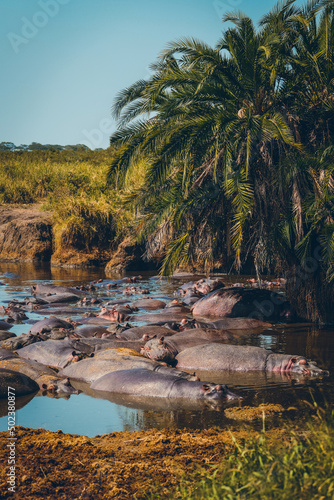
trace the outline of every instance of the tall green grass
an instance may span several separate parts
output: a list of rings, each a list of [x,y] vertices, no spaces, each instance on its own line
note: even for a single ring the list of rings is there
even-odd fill
[[[106,192],[106,174],[113,151],[108,149],[101,151],[63,151],[59,152],[45,151],[17,152],[0,152],[0,204],[30,204],[48,200],[49,204],[59,197],[75,195],[81,192],[93,195]]]
[[[199,470],[189,477],[183,479],[180,485],[168,496],[163,498],[174,498],[192,500],[249,500],[292,500],[322,500],[334,498],[334,414],[333,410],[325,412],[318,409],[315,421],[308,425],[306,429],[302,431],[287,430],[288,445],[279,442],[273,443],[268,441],[265,432],[260,433],[258,437],[247,440],[243,445],[235,441],[235,451],[217,466],[212,466],[210,471],[206,470]],[[149,498],[154,499],[162,498],[156,490]]]
[[[112,184],[107,185],[106,176],[114,150],[110,148],[108,150],[96,151],[42,151],[20,152],[0,152],[0,204],[30,205],[37,204],[43,209],[52,212],[54,217],[54,248],[56,253],[65,247],[73,247],[79,250],[88,251],[94,249],[109,249],[117,244],[131,225],[133,217],[129,210],[121,208],[121,195]]]

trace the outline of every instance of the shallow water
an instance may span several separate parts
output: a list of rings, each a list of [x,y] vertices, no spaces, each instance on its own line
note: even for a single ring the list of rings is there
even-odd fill
[[[101,399],[87,387],[77,387],[86,392],[78,395],[73,395],[67,399],[41,396],[17,398],[16,424],[22,426],[67,432],[92,436],[109,432],[128,430],[143,430],[151,428],[206,428],[213,425],[224,427],[231,422],[224,415],[224,409],[228,404],[214,404],[188,400],[183,402],[161,398],[152,398],[148,400],[110,395],[109,401]],[[283,377],[279,375],[258,373],[200,373],[201,380],[227,384],[233,392],[243,396],[242,402],[230,403],[240,405],[257,405],[261,403],[280,403],[286,408],[293,405],[305,408],[303,401],[314,402],[321,405],[334,403],[334,328],[318,328],[311,324],[284,325],[280,324],[249,338],[244,343],[271,349],[275,352],[303,355],[317,362],[320,367],[330,371],[330,376],[321,379],[293,378]],[[65,286],[74,286],[105,278],[103,269],[87,270],[71,270],[23,264],[0,263],[0,306],[15,298],[20,299],[30,294],[30,286],[38,282],[45,282]],[[148,272],[139,286],[150,288],[151,296],[170,297],[178,286],[192,278],[172,282],[151,280]],[[0,405],[0,431],[7,429],[7,400],[1,400]],[[14,325],[10,331],[18,335],[28,332],[30,325],[24,323]],[[233,276],[223,276],[224,280],[227,284],[244,281],[247,277]],[[34,312],[27,314],[30,319],[42,319]],[[106,298],[105,289],[101,288],[100,294]],[[110,300],[117,296],[117,294],[107,296]],[[142,323],[130,322],[134,325]],[[129,297],[129,302],[135,298]]]

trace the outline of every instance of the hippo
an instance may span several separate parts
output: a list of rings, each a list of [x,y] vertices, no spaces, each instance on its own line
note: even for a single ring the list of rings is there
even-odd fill
[[[193,288],[194,290],[203,294],[206,295],[211,292],[217,289],[221,288],[225,286],[223,282],[218,278],[212,279],[208,278],[206,279],[201,279],[195,283],[194,287]]]
[[[213,343],[189,348],[184,350],[177,355],[177,367],[181,369],[200,370],[214,370],[249,371],[288,372],[303,375],[317,376],[322,375],[328,375],[328,372],[317,367],[315,363],[302,356],[283,354],[277,354],[269,350],[263,348],[252,346],[243,346]]]
[[[0,330],[0,341],[1,341],[11,338],[16,337],[16,334],[13,333],[8,331],[4,331]]]
[[[44,342],[38,342],[22,348],[17,351],[20,357],[27,359],[34,360],[44,365],[50,366],[59,369],[63,368],[72,362],[76,362],[88,355],[81,350],[83,344],[75,343],[67,339],[68,340],[48,340]],[[88,351],[90,355],[94,350],[92,346],[85,345],[86,351],[89,347]]]
[[[110,333],[112,335],[108,330],[106,326],[96,325],[82,325],[75,329],[74,333],[79,335],[81,337],[87,338],[96,337],[101,338],[101,335]]]
[[[41,342],[42,341],[47,340],[47,337],[42,334],[31,334],[27,333],[29,334],[22,334],[22,335],[9,338],[0,342],[2,348],[4,348],[13,351],[17,349],[19,349],[37,342]]]
[[[0,360],[0,369],[9,369],[15,371],[15,372],[28,377],[37,383],[37,389],[43,389],[52,393],[77,394],[77,390],[71,386],[70,382],[66,379],[60,378],[56,372],[50,368],[43,365],[35,361],[23,359],[14,355],[12,357],[8,357]]]
[[[148,397],[185,398],[201,399],[202,398],[222,400],[240,399],[240,397],[233,393],[224,385],[207,382],[194,381],[190,381],[180,377],[153,372],[141,367],[137,369],[124,370],[108,373],[91,384],[91,388],[97,391],[109,392]]]
[[[128,315],[130,314],[135,310],[132,308],[127,304],[128,305],[121,305],[115,306],[111,309],[108,309],[104,307],[101,310],[101,311],[98,316],[109,321],[114,322],[118,322],[120,323],[128,320],[130,316]]]
[[[8,398],[13,398],[17,397],[22,396],[36,392],[39,390],[38,384],[33,380],[27,376],[21,373],[8,369],[0,369],[0,398],[4,398],[8,399],[8,404],[10,407],[11,400]]]
[[[134,320],[139,321],[143,321],[153,323],[158,323],[162,324],[166,322],[179,322],[183,319],[191,318],[190,316],[183,313],[173,311],[173,307],[169,309],[165,309],[159,314],[144,314],[131,318]]]
[[[11,359],[15,357],[18,357],[18,354],[11,351],[7,349],[1,348],[0,349],[0,360],[9,359]]]
[[[207,322],[196,320],[195,324],[197,328],[221,329],[234,330],[254,330],[258,331],[273,327],[271,323],[266,322],[251,318],[225,318],[211,322]]]
[[[5,331],[6,331],[12,328],[12,325],[5,321],[1,320],[0,321],[0,330]]]
[[[191,310],[194,318],[205,317],[209,317],[222,318],[229,317],[233,318],[238,317],[246,317],[269,321],[276,320],[283,321],[290,321],[294,319],[294,314],[287,300],[281,295],[273,291],[261,289],[249,289],[241,287],[232,287],[228,288],[220,288],[210,293],[195,303]]]
[[[29,333],[34,333],[32,334],[39,333],[50,332],[52,329],[57,328],[63,328],[67,330],[73,329],[73,328],[72,324],[59,318],[55,317],[50,317],[48,318],[44,318],[44,319],[37,322],[29,329]]]
[[[120,333],[116,333],[116,337],[121,340],[130,340],[143,339],[146,334],[150,337],[155,336],[159,338],[162,336],[170,336],[175,334],[175,331],[165,327],[161,326],[147,325],[142,326],[130,328]]]
[[[111,349],[96,352],[93,358],[88,358],[68,366],[60,371],[59,375],[72,379],[90,383],[108,373],[125,369],[142,368],[149,370],[166,374],[171,374],[178,377],[183,377],[189,380],[198,380],[195,376],[174,368],[168,367],[163,364],[153,361],[142,356],[137,352],[130,349],[122,348],[109,348]]]
[[[184,295],[182,298],[182,301],[185,305],[190,306],[191,306],[197,302],[198,300],[204,296],[203,294],[197,291],[193,290],[188,290]]]
[[[165,302],[157,299],[150,298],[146,298],[137,301],[132,304],[137,308],[148,310],[155,310],[164,308],[167,304]]]
[[[170,338],[166,339],[164,337],[158,338],[153,338],[147,341],[145,345],[141,348],[141,353],[151,359],[165,362],[170,364],[174,364],[176,356],[182,351],[188,348],[210,343],[235,340],[235,337],[229,332],[223,330],[193,329],[177,333]]]
[[[166,304],[166,305],[163,312],[166,313],[171,314],[169,313],[178,314],[187,314],[190,312],[188,307],[187,307],[176,299],[174,299]]]
[[[56,294],[60,295],[61,294],[73,294],[77,296],[77,297],[81,297],[85,295],[85,292],[71,287],[67,287],[51,285],[47,284],[38,284],[31,286],[31,291],[33,295],[43,295],[52,294],[52,295]],[[45,296],[44,299],[46,299]]]
[[[47,303],[51,304],[55,304],[55,303],[59,304],[68,303],[73,303],[78,301],[78,297],[76,294],[72,293],[57,293],[55,294],[49,294],[44,296],[44,299]]]

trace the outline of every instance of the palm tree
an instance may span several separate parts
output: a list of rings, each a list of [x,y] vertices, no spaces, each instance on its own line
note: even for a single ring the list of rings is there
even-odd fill
[[[314,228],[319,204],[309,201],[307,206],[302,204],[302,198],[315,196],[315,187],[322,174],[317,167],[311,172],[308,160],[319,152],[319,145],[328,151],[333,134],[331,126],[333,71],[333,14],[332,3],[313,2],[304,8],[296,8],[293,1],[289,0],[275,9],[262,20],[262,29],[256,31],[251,20],[240,13],[227,15],[223,20],[233,22],[214,49],[195,39],[183,39],[168,46],[153,67],[154,74],[149,80],[136,82],[117,96],[114,111],[121,125],[110,141],[118,147],[109,172],[109,181],[117,180],[119,186],[140,159],[145,158],[147,166],[144,183],[127,198],[137,210],[138,229],[147,242],[147,255],[164,250],[162,272],[168,273],[181,262],[198,262],[209,270],[218,261],[226,263],[226,256],[233,250],[237,269],[241,268],[243,258],[251,252],[258,273],[276,263],[291,269],[306,261],[307,238],[311,238],[309,226]],[[322,202],[331,203],[332,179],[328,162],[321,161],[326,173],[327,190]],[[307,314],[311,318],[323,319],[313,302]],[[327,245],[327,269],[331,268],[334,251]],[[327,216],[319,233],[328,235],[330,220]],[[320,22],[315,21],[321,12]]]

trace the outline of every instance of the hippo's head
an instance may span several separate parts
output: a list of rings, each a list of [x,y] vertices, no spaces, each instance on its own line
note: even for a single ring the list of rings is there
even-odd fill
[[[146,343],[141,349],[141,354],[153,360],[158,361],[165,362],[171,364],[173,363],[178,352],[170,343],[165,341],[163,336],[159,339],[154,337]]]
[[[74,388],[71,384],[69,379],[67,378],[65,379],[56,379],[51,382],[52,383],[47,384],[43,384],[41,388],[52,394],[79,394],[79,391]]]
[[[329,373],[328,371],[320,369],[315,362],[307,360],[305,357],[298,356],[290,358],[288,365],[285,367],[285,371],[303,375],[310,376],[328,375]]]
[[[223,399],[232,400],[241,399],[243,398],[231,392],[226,385],[220,384],[216,385],[212,383],[203,383],[201,387],[201,389],[203,392],[203,396],[204,398],[215,399]]]

